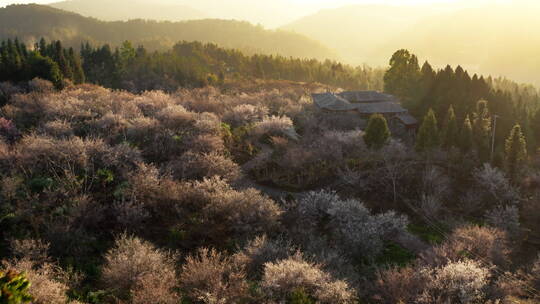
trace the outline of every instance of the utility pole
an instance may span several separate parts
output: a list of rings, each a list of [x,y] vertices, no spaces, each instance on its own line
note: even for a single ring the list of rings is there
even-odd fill
[[[500,116],[496,115],[493,115],[493,122],[492,135],[492,139],[491,156],[491,162],[493,162],[494,152],[495,142],[496,128],[497,118]]]

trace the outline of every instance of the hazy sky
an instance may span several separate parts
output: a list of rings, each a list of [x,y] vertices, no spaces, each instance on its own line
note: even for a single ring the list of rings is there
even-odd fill
[[[378,4],[411,5],[440,4],[441,3],[467,5],[480,2],[491,3],[498,1],[513,1],[511,0],[132,0],[135,1],[149,1],[153,3],[157,2],[174,3],[190,6],[203,12],[208,16],[212,18],[234,19],[245,20],[255,23],[259,23],[270,28],[277,27],[286,24],[304,16],[312,14],[322,9],[339,7],[347,5],[358,4]],[[17,3],[36,3],[45,4],[61,0],[0,0],[0,7],[10,4]]]
[[[389,4],[387,3],[398,4],[421,4],[439,2],[452,2],[457,0],[297,0],[279,1],[276,2],[286,2],[314,7],[322,8],[327,7],[335,7],[350,4],[380,3]],[[16,3],[37,3],[44,4],[53,2],[57,1],[45,0],[22,1],[0,0],[0,6],[3,6]],[[252,0],[253,3],[260,2],[267,2],[267,0]],[[168,1],[171,2],[189,2],[191,1],[173,0]],[[196,3],[198,0],[193,0],[192,2]]]

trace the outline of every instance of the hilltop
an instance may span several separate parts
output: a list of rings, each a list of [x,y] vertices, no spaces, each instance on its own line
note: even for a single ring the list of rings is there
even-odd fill
[[[114,1],[106,0],[69,0],[49,4],[49,6],[69,11],[78,13],[84,16],[93,17],[108,21],[113,21],[137,19],[146,19],[168,21],[176,21],[207,18],[208,16],[201,11],[186,5],[170,4],[154,1],[151,3],[138,0],[118,0]]]
[[[49,40],[61,40],[65,45],[78,47],[83,42],[118,45],[127,39],[137,45],[142,43],[150,50],[169,48],[179,41],[195,41],[215,43],[223,47],[239,49],[248,54],[275,54],[303,58],[315,58],[320,59],[335,58],[334,53],[319,43],[302,35],[280,30],[275,31],[267,30],[261,26],[255,26],[247,22],[211,19],[176,22],[137,20],[107,22],[58,9],[46,6],[32,4],[30,5],[12,5],[0,9],[0,39],[17,37],[27,43],[32,43],[43,37]]]

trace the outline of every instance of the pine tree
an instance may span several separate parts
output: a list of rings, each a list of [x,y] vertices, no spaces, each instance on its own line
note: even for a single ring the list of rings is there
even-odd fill
[[[443,147],[447,149],[453,148],[458,146],[458,126],[453,106],[450,104],[447,115],[442,134],[443,134]]]
[[[42,37],[39,42],[39,48],[38,50],[42,56],[46,56],[47,49],[47,45],[46,40]]]
[[[369,148],[379,149],[385,145],[388,141],[391,135],[391,133],[388,127],[386,119],[380,114],[375,114],[370,117],[364,136],[364,140],[366,144]]]
[[[70,48],[68,52],[68,60],[71,67],[72,67],[73,77],[72,79],[74,83],[79,84],[85,82],[85,77],[80,58],[79,56],[75,54],[73,48]]]
[[[540,144],[540,109],[538,109],[533,116],[530,122],[531,127],[537,144]]]
[[[519,169],[527,159],[527,144],[520,125],[516,124],[513,128],[510,134],[505,143],[505,163],[508,175],[511,179],[515,179]]]
[[[419,130],[418,136],[416,142],[416,150],[419,152],[424,152],[432,150],[438,147],[440,142],[439,139],[439,133],[435,114],[431,108],[424,118],[423,122]]]
[[[478,154],[479,157],[482,162],[487,162],[490,158],[491,125],[491,117],[490,112],[488,106],[488,102],[485,100],[481,100],[477,102],[476,108],[476,112],[474,113],[473,132],[473,137]]]
[[[471,119],[470,121],[469,115],[467,115],[462,126],[459,139],[459,143],[461,151],[465,154],[469,153],[472,149],[473,145],[473,133]]]

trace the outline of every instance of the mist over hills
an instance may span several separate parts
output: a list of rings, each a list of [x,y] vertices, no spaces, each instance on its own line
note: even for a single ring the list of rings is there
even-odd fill
[[[186,5],[155,1],[150,2],[138,0],[94,0],[90,1],[86,0],[69,0],[49,4],[53,7],[69,11],[78,13],[84,16],[94,17],[106,21],[113,21],[137,19],[146,19],[168,21],[176,21],[207,18],[208,15],[199,10]]]
[[[215,43],[223,47],[239,49],[247,54],[259,53],[264,54],[275,54],[303,58],[315,58],[319,59],[336,58],[335,54],[320,43],[301,35],[281,30],[267,30],[260,26],[256,26],[246,22],[239,21],[210,19],[175,22],[136,20],[107,22],[47,6],[31,4],[32,5],[13,5],[0,9],[0,38],[17,38],[27,43],[32,43],[44,37],[48,40],[61,40],[65,45],[78,47],[83,42],[88,41],[95,44],[109,43],[113,45],[117,45],[126,40],[132,41],[135,45],[142,44],[150,50],[162,49],[170,47],[179,41],[198,41]]]
[[[358,63],[367,63],[375,65],[386,65],[388,59],[394,50],[380,50],[380,46],[385,45],[391,40],[424,18],[436,13],[434,9],[420,10],[416,7],[410,6],[368,5],[354,5],[333,9],[322,10],[315,14],[304,17],[281,28],[306,35],[322,42],[336,50],[349,62]]]
[[[212,18],[219,19],[231,19],[264,25],[265,27],[276,28],[299,18],[302,16],[316,12],[319,5],[307,5],[288,0],[263,1],[259,0],[200,0],[194,1],[186,0],[65,0],[49,4],[52,6],[81,14],[87,16],[109,21],[126,20],[138,18],[156,20],[178,21],[192,19]]]
[[[535,15],[540,9],[540,3],[525,0],[509,3],[496,3],[472,5],[470,7],[442,5],[419,6],[361,5],[321,11],[316,14],[302,18],[282,28],[290,30],[318,40],[336,50],[346,62],[354,64],[365,63],[376,66],[386,66],[392,53],[401,48],[406,48],[439,67],[449,64],[463,66],[472,71],[496,76],[503,75],[519,81],[540,84],[540,78],[536,72],[540,67],[540,61],[537,55],[540,51],[540,22]]]

